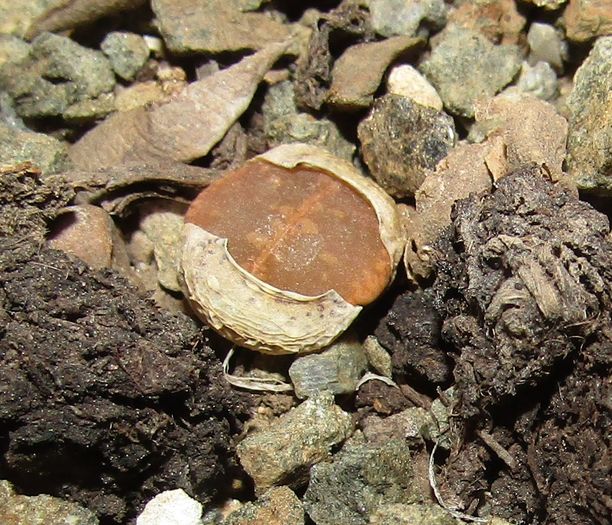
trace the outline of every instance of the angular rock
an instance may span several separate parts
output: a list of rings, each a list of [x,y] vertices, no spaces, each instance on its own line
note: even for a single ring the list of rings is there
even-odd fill
[[[355,146],[343,137],[335,124],[324,117],[316,118],[306,113],[298,112],[295,100],[295,95],[292,82],[285,81],[269,87],[265,96],[262,111],[264,119],[264,130],[268,138],[268,144],[270,148],[282,144],[300,142],[322,147],[339,157],[351,160],[355,150]]]
[[[152,243],[155,260],[157,267],[157,278],[160,285],[169,290],[180,292],[181,288],[178,279],[177,257],[179,253],[182,240],[183,217],[186,210],[186,205],[180,202],[161,200],[151,200],[139,207],[140,222],[139,227]]]
[[[443,107],[443,103],[435,89],[416,69],[409,65],[397,65],[391,70],[387,81],[387,89],[388,93],[405,97],[410,99],[423,106],[429,107],[437,111],[442,111]]]
[[[304,510],[301,502],[292,490],[285,486],[271,488],[253,503],[247,503],[232,513],[223,521],[223,525],[304,525]]]
[[[540,61],[548,62],[557,72],[562,72],[564,60],[567,58],[567,47],[560,34],[552,25],[534,22],[530,27],[527,35],[527,39],[530,49],[529,60],[531,64],[535,64]]]
[[[136,525],[202,525],[201,517],[202,513],[202,505],[197,501],[188,496],[182,489],[175,489],[166,491],[159,494],[149,501],[142,512],[137,518]]]
[[[16,493],[12,485],[7,481],[1,480],[0,485],[0,523],[6,525],[98,525],[99,521],[91,511],[74,503],[46,495],[30,496],[20,495]]]
[[[0,87],[8,92],[15,101],[19,115],[29,118],[59,116],[73,103],[94,98],[112,90],[115,84],[114,74],[106,57],[100,52],[85,48],[68,38],[45,32],[33,41],[29,56],[20,62],[5,64],[0,70]]]
[[[19,62],[27,57],[30,51],[30,44],[21,39],[12,35],[0,33],[0,67],[9,62]]]
[[[16,129],[0,122],[0,169],[28,162],[44,173],[52,173],[61,171],[68,168],[67,145],[49,135]]]
[[[492,97],[513,79],[520,68],[521,62],[520,52],[515,45],[494,45],[481,34],[475,31],[458,27],[452,27],[445,31],[428,59],[421,64],[420,69],[434,86],[442,99],[446,108],[454,114],[466,117],[473,117],[476,103],[479,99]]]
[[[17,3],[10,0],[0,0],[0,34],[8,34],[23,38],[25,37],[33,22],[37,18],[47,10],[55,8],[63,2],[63,0],[25,0]]]
[[[379,34],[386,37],[401,35],[410,36],[416,36],[420,34],[419,30],[428,27],[436,29],[443,27],[446,21],[447,8],[443,0],[370,0],[369,7],[373,29]]]
[[[496,169],[489,162],[488,167],[495,179],[528,164],[546,165],[555,181],[565,177],[562,167],[565,157],[566,138],[568,131],[567,121],[556,110],[551,104],[526,94],[518,93],[504,93],[478,104],[476,108],[476,124],[486,130],[485,135],[489,140],[499,138],[503,141],[505,152],[502,166]]]
[[[167,47],[174,53],[218,53],[262,48],[270,43],[285,40],[289,35],[288,26],[277,21],[263,13],[242,12],[240,0],[209,0],[205,2],[195,2],[191,0],[152,0],[152,8],[157,18],[161,34]]]
[[[433,419],[429,412],[422,408],[418,407],[411,407],[401,412],[389,416],[385,418],[381,418],[377,416],[368,416],[363,423],[363,433],[370,445],[380,446],[392,440],[406,440],[410,443],[417,443],[422,442],[423,438],[430,435],[431,429],[435,424]]]
[[[582,42],[601,36],[611,35],[612,31],[612,17],[610,14],[610,5],[608,0],[570,0],[568,5],[563,14],[563,20],[568,38],[575,41]]]
[[[369,525],[461,525],[465,522],[453,518],[451,514],[440,506],[431,504],[410,504],[399,503],[381,506],[371,517]]]
[[[558,96],[559,90],[557,75],[551,66],[546,62],[538,62],[532,67],[527,62],[523,62],[520,75],[516,84],[516,88],[522,92],[546,101],[552,100]],[[511,86],[508,90],[512,89]]]
[[[101,43],[100,48],[110,61],[111,66],[116,74],[123,79],[127,81],[133,80],[136,74],[144,65],[149,55],[149,49],[143,37],[134,33],[122,32],[109,32]]]
[[[470,1],[460,2],[456,8],[449,13],[449,21],[447,27],[454,25],[479,32],[495,44],[517,44],[521,41],[523,28],[526,21],[525,17],[519,13],[515,0],[486,0],[482,1]]]
[[[595,44],[588,57],[575,74],[574,85],[567,102],[570,111],[568,143],[568,169],[571,177],[581,189],[612,196],[612,37],[601,37]]]
[[[66,108],[62,116],[67,123],[81,125],[102,119],[116,110],[115,96],[111,93],[105,93],[99,97],[92,99],[86,99],[75,103]]]
[[[298,398],[303,399],[317,395],[324,391],[328,391],[335,395],[353,393],[367,366],[366,356],[361,343],[353,336],[349,335],[341,338],[319,353],[300,357],[293,362],[289,369],[289,375],[294,386],[295,394]]]
[[[307,400],[281,417],[268,428],[245,438],[236,448],[242,466],[254,480],[257,492],[262,492],[274,485],[285,484],[292,486],[301,486],[308,478],[308,471],[312,465],[329,458],[331,447],[340,444],[352,433],[353,427],[351,416],[333,403],[333,397],[329,392]]]
[[[380,344],[375,336],[368,336],[363,344],[363,348],[370,366],[379,373],[386,377],[391,378],[392,376],[392,366],[391,357],[384,347]]]
[[[384,505],[396,503],[414,503],[420,501],[422,497],[419,490],[419,483],[415,478],[413,459],[407,444],[402,440],[393,440],[380,447],[362,444],[353,444],[346,446],[334,456],[333,462],[316,464],[311,471],[311,479],[303,499],[305,508],[308,514],[317,525],[365,525],[369,523],[370,516]]]
[[[424,179],[427,171],[433,170],[454,145],[456,136],[452,118],[446,114],[418,104],[407,98],[389,94],[377,99],[368,117],[359,124],[358,131],[362,155],[374,179],[392,196],[401,197],[412,195],[417,191]]]
[[[413,37],[397,36],[382,41],[354,45],[348,48],[335,62],[332,72],[332,82],[327,97],[327,101],[330,105],[350,110],[354,110],[369,107],[373,101],[375,93],[389,64],[404,53],[420,44],[421,40]]]
[[[435,260],[434,243],[442,232],[451,222],[451,211],[456,200],[467,197],[472,193],[478,193],[490,189],[494,180],[486,159],[503,152],[503,142],[499,139],[479,144],[470,144],[462,143],[452,149],[445,159],[437,167],[434,173],[427,175],[420,188],[415,195],[416,207],[405,209],[404,227],[407,241],[404,256],[404,260],[408,274],[413,279],[426,278],[431,274]]]

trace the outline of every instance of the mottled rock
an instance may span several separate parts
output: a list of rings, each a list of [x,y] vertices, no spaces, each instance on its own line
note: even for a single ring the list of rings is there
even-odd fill
[[[557,76],[555,72],[548,62],[537,62],[534,66],[530,66],[528,62],[523,62],[520,75],[516,84],[516,88],[522,92],[547,101],[556,98],[559,92]]]
[[[160,84],[154,81],[145,81],[147,82],[136,83],[129,86],[124,89],[119,90],[115,96],[115,106],[118,111],[128,111],[140,107],[146,106],[155,102],[160,102],[167,98],[167,95]]]
[[[115,98],[112,93],[105,93],[99,97],[91,99],[86,99],[75,103],[66,108],[63,113],[63,117],[66,122],[73,124],[85,124],[92,121],[101,120],[116,109]]]
[[[445,159],[437,166],[435,172],[427,175],[415,197],[416,207],[406,209],[405,231],[407,240],[404,257],[408,275],[415,279],[428,277],[432,271],[435,258],[433,244],[445,227],[450,224],[452,207],[457,200],[468,196],[472,193],[477,193],[490,189],[493,181],[492,175],[486,161],[489,156],[503,150],[503,143],[499,141],[495,143],[469,144],[462,143],[452,149]],[[438,382],[442,376],[436,374]],[[428,367],[422,369],[427,372]]]
[[[375,336],[368,336],[363,343],[363,348],[370,366],[379,373],[386,377],[391,378],[392,376],[392,366],[391,357],[384,347],[380,344]]]
[[[16,494],[11,484],[3,479],[0,483],[0,522],[4,525],[98,525],[98,520],[92,512],[74,503],[46,495],[28,496]]]
[[[439,161],[444,158],[455,142],[454,122],[448,115],[420,105],[407,98],[390,94],[377,99],[368,117],[359,124],[358,131],[363,157],[374,179],[390,194],[396,197],[402,197],[414,194],[421,184],[428,170],[433,170]]]
[[[45,173],[51,173],[61,171],[68,166],[66,145],[58,140],[48,135],[16,129],[0,122],[0,168],[28,162]]]
[[[363,433],[370,445],[380,446],[392,440],[406,440],[411,443],[417,443],[422,442],[423,437],[430,435],[430,428],[434,425],[434,421],[429,412],[422,408],[418,407],[412,407],[403,411],[384,418],[373,415],[366,418],[363,423]]]
[[[122,268],[127,269],[129,265],[126,249],[121,237],[110,216],[106,211],[97,206],[84,204],[66,208],[51,227],[47,243],[49,247],[59,250],[79,258],[93,268]]]
[[[295,360],[289,368],[289,373],[297,397],[302,399],[316,395],[327,390],[333,394],[345,394],[354,392],[358,382],[367,367],[367,360],[361,343],[354,336],[350,335],[342,338],[321,352],[301,357]]]
[[[204,2],[194,2],[190,0],[152,0],[152,8],[157,18],[161,33],[168,48],[175,53],[191,53],[195,52],[216,53],[261,48],[272,42],[281,41],[289,36],[288,26],[277,21],[263,13],[242,12],[240,0],[211,0]]]
[[[450,12],[448,26],[454,25],[479,32],[495,44],[516,44],[520,42],[522,31],[526,21],[525,17],[518,12],[515,0],[484,0],[480,1],[468,1],[458,2],[458,6]]]
[[[359,44],[350,47],[335,61],[331,75],[332,79],[331,86],[327,95],[327,102],[331,105],[344,109],[353,110],[369,107],[373,101],[375,93],[389,64],[402,54],[420,44],[421,40],[417,38],[399,36],[389,38],[382,41]]]
[[[160,493],[147,503],[143,511],[137,518],[136,525],[201,525],[202,505],[197,501],[188,496],[181,488],[174,490],[170,490]]]
[[[568,169],[571,177],[581,189],[597,192],[608,195],[612,193],[612,37],[601,37],[595,44],[588,57],[575,74],[573,88],[566,102],[570,110],[568,144]]]
[[[306,511],[317,525],[366,525],[371,515],[384,505],[395,503],[414,503],[421,499],[418,483],[415,479],[413,459],[406,443],[402,440],[393,440],[379,447],[363,444],[353,444],[346,446],[334,456],[333,462],[316,464],[311,471],[311,479],[303,499]]]
[[[331,447],[343,442],[351,433],[353,429],[351,416],[333,404],[333,395],[326,393],[308,400],[281,417],[268,428],[247,437],[236,448],[242,466],[254,480],[257,491],[262,492],[274,485],[285,484],[292,486],[301,486],[308,478],[308,470],[312,465],[329,458]]]
[[[182,240],[183,217],[186,210],[186,204],[179,202],[164,200],[152,200],[139,207],[140,222],[139,226],[152,244],[157,270],[157,279],[162,287],[177,292],[182,291],[178,279],[177,257],[179,253]]]
[[[557,9],[561,6],[567,2],[567,0],[525,0],[525,1],[533,4],[538,7],[542,7],[549,10],[553,10]]]
[[[527,35],[527,39],[530,49],[529,62],[532,64],[542,61],[549,63],[556,71],[563,72],[563,63],[567,56],[567,47],[560,34],[552,25],[534,22],[530,27]]]
[[[544,101],[522,93],[503,93],[489,100],[479,103],[476,108],[476,117],[477,125],[486,130],[485,135],[488,139],[501,138],[505,149],[501,165],[496,169],[492,163],[487,164],[495,179],[531,163],[546,166],[556,181],[564,177],[562,166],[565,156],[565,150],[568,125],[564,117],[558,114],[554,106]]]
[[[567,37],[572,40],[580,42],[586,41],[599,36],[611,35],[612,31],[612,23],[611,8],[609,0],[570,0],[568,5],[563,14],[563,22],[565,26]]]
[[[253,503],[247,503],[229,515],[223,523],[223,525],[304,525],[304,510],[301,502],[292,490],[285,486],[271,488]]]
[[[443,107],[443,103],[435,89],[415,68],[409,65],[398,65],[391,70],[387,80],[387,89],[388,93],[406,97],[423,106],[430,107],[438,111],[442,111]]]
[[[293,84],[287,80],[269,87],[265,96],[262,110],[264,121],[264,131],[267,135],[269,148],[282,144],[301,142],[321,147],[342,158],[351,160],[355,150],[355,146],[343,137],[335,124],[327,118],[322,117],[316,118],[306,113],[299,113],[296,105]]]
[[[18,113],[24,117],[39,117],[60,116],[70,105],[83,100],[95,98],[112,90],[115,84],[114,74],[106,57],[100,52],[85,48],[68,38],[45,32],[33,41],[30,53],[25,59],[17,63],[5,64],[0,70],[0,87],[8,92],[15,100]]]
[[[21,37],[25,37],[34,20],[43,14],[46,10],[55,8],[63,2],[63,0],[24,0],[19,2],[15,2],[11,0],[0,0],[0,34],[9,34]]]
[[[447,511],[438,505],[428,504],[410,504],[398,503],[382,506],[371,516],[369,524],[372,525],[462,525],[464,522],[457,520]]]
[[[26,58],[30,51],[30,45],[20,38],[12,35],[0,33],[0,67],[6,63],[11,62],[18,62]]]
[[[515,45],[494,45],[481,34],[472,30],[454,27],[445,32],[427,60],[421,64],[420,69],[434,86],[442,99],[446,108],[451,112],[460,116],[473,117],[476,103],[479,99],[492,97],[513,79],[520,68],[521,62],[520,52]]]
[[[144,65],[149,55],[149,49],[146,42],[143,37],[137,34],[126,32],[109,32],[100,45],[101,49],[110,61],[111,66],[116,74],[123,79],[128,81],[133,80],[136,74]]]
[[[428,27],[437,29],[443,27],[446,21],[447,8],[443,0],[370,0],[369,7],[373,29],[379,34],[386,37],[401,35],[414,36],[421,33],[420,28],[426,33]]]

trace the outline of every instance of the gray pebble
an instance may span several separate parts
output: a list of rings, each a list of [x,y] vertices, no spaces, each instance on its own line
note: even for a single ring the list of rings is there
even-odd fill
[[[149,55],[149,49],[144,38],[137,34],[125,32],[110,32],[102,42],[100,46],[103,52],[108,58],[115,73],[123,79],[128,81],[133,80],[139,70],[143,67],[147,60]]]

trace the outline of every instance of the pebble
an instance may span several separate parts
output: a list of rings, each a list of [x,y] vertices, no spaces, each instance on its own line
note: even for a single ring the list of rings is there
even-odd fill
[[[230,514],[223,523],[223,525],[304,525],[304,510],[301,501],[289,487],[285,486],[275,487],[270,489],[254,502],[249,502]]]
[[[30,162],[44,173],[52,173],[61,171],[68,166],[67,153],[67,146],[63,143],[49,135],[16,129],[16,128],[0,122],[0,166],[11,166],[25,162]]]
[[[378,509],[371,517],[369,525],[463,525],[464,522],[457,520],[450,514],[440,506],[432,504],[412,504],[396,503],[398,504],[385,505]]]
[[[292,486],[299,486],[307,480],[310,467],[319,462],[330,458],[330,448],[343,442],[353,432],[353,424],[351,416],[335,405],[333,395],[328,392],[307,400],[278,419],[268,428],[247,437],[237,445],[237,454],[244,469],[253,478],[257,492],[261,493],[272,486],[288,483]]]
[[[318,525],[336,525],[340,524],[365,525],[369,523],[369,518],[383,505],[397,503],[414,503],[422,499],[414,473],[414,462],[407,444],[402,440],[392,440],[379,447],[361,443],[348,444],[334,456],[333,462],[324,462],[314,466],[311,471],[311,479],[303,498],[304,506],[311,519]]]
[[[567,55],[567,46],[558,31],[552,25],[534,22],[530,27],[527,35],[527,39],[530,49],[529,61],[531,65],[543,61],[549,63],[557,72],[563,72],[563,63]]]
[[[521,66],[521,56],[518,48],[513,45],[494,45],[480,33],[473,30],[457,27],[453,27],[444,32],[436,47],[432,51],[429,59],[422,63],[420,70],[434,86],[442,99],[446,108],[452,113],[464,117],[473,117],[477,100],[481,98],[490,98],[511,82]]]
[[[91,511],[74,503],[46,495],[28,496],[17,494],[9,481],[0,480],[0,522],[4,525],[98,525],[99,521]]]
[[[366,418],[363,423],[363,433],[370,444],[379,446],[395,439],[400,440],[404,439],[410,442],[422,442],[423,437],[430,434],[430,430],[434,424],[434,420],[428,411],[419,407],[412,407],[384,418],[373,415]]]
[[[149,56],[149,48],[143,37],[137,34],[126,32],[109,32],[100,45],[102,52],[107,56],[114,71],[118,76],[124,80],[129,81],[133,80],[138,72],[145,64]]]
[[[30,51],[30,44],[15,36],[6,34],[0,34],[0,68],[4,64],[11,62],[18,62],[26,58]]]
[[[136,525],[202,525],[201,517],[202,513],[202,505],[197,501],[188,496],[182,489],[176,489],[163,492],[159,494],[147,503],[143,511],[137,518]]]
[[[401,35],[412,36],[422,35],[425,25],[437,29],[443,27],[446,21],[447,9],[444,0],[370,0],[369,8],[371,15],[372,28],[379,34],[386,37]],[[424,37],[428,33],[424,30]]]
[[[298,398],[303,399],[316,395],[326,390],[335,395],[351,393],[355,391],[357,384],[367,367],[367,360],[362,344],[352,335],[340,339],[321,352],[297,358],[291,365],[289,369],[289,375],[294,386],[295,394]]]
[[[398,198],[413,195],[423,181],[428,170],[433,170],[437,164],[455,144],[456,137],[453,119],[449,115],[418,104],[405,97],[389,94],[376,100],[370,113],[358,126],[358,134],[362,147],[362,155],[374,179],[391,195]]]
[[[376,337],[370,334],[365,340],[363,346],[369,365],[379,373],[388,378],[392,378],[392,360],[390,355],[385,348],[381,345]]]
[[[270,148],[283,144],[300,142],[322,147],[337,156],[348,160],[352,160],[356,147],[344,138],[335,123],[324,117],[316,118],[306,113],[299,112],[295,102],[293,84],[289,81],[284,81],[277,84],[270,86],[264,98],[262,109],[264,121],[264,128]]]
[[[580,42],[584,42],[600,36],[610,35],[612,32],[612,23],[611,8],[609,0],[570,0],[568,5],[563,14],[563,22],[565,26],[567,37],[571,40]]]
[[[30,54],[20,62],[7,64],[0,69],[0,89],[6,90],[15,101],[18,114],[23,117],[35,118],[40,117],[61,116],[72,104],[89,99],[94,99],[105,93],[111,92],[115,84],[115,78],[108,59],[100,52],[83,47],[69,38],[49,33],[43,33],[32,42]]]
[[[387,89],[388,93],[402,96],[410,99],[422,106],[429,107],[437,111],[442,111],[443,107],[443,102],[433,86],[428,82],[426,78],[410,65],[399,65],[392,68],[387,79]]]
[[[533,67],[526,62],[523,62],[520,75],[517,81],[516,86],[521,92],[532,95],[543,100],[551,100],[557,97],[559,90],[557,76],[555,72],[548,62],[537,62]]]
[[[157,18],[160,31],[169,50],[177,54],[194,53],[218,53],[262,48],[269,43],[283,40],[289,36],[288,26],[277,21],[263,13],[241,11],[244,0],[208,0],[204,2],[194,2],[190,0],[152,0],[151,6]]]
[[[587,58],[575,74],[573,88],[566,102],[570,110],[568,144],[568,166],[570,175],[580,189],[601,193],[610,196],[612,191],[612,37],[599,37]]]

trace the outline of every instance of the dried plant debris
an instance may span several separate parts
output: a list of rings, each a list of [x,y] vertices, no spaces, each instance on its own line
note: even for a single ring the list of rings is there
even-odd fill
[[[82,264],[70,262],[63,254],[27,243],[9,251],[9,240],[2,240],[0,271],[0,296],[2,305],[3,327],[0,343],[0,407],[1,439],[5,445],[3,470],[21,490],[62,495],[87,506],[108,523],[125,523],[147,496],[165,488],[181,487],[204,502],[215,494],[231,460],[229,432],[243,408],[240,400],[221,379],[221,368],[211,349],[203,342],[196,326],[189,319],[159,312],[111,272],[93,272]]]
[[[192,83],[171,101],[152,108],[140,108],[115,114],[93,129],[71,148],[70,157],[77,168],[87,170],[120,165],[129,162],[156,162],[164,160],[189,161],[206,155],[247,108],[256,89],[263,76],[285,51],[288,43],[277,43],[269,46],[226,69]]]

